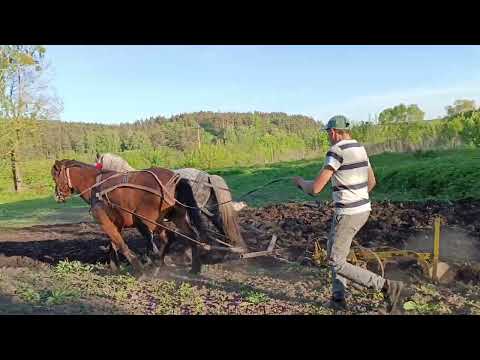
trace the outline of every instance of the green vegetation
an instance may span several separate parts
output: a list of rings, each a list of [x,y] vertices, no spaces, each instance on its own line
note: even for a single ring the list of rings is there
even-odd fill
[[[456,100],[453,105],[449,106],[446,107],[447,115],[451,116],[465,112],[473,111],[477,109],[476,105],[474,100],[462,99],[458,100]]]
[[[75,223],[83,221],[90,221],[91,217],[88,212],[88,206],[81,200],[77,198],[64,203],[56,203],[52,195],[46,197],[41,197],[25,200],[0,204],[0,227],[21,227],[30,226],[36,224],[61,223]],[[33,196],[46,196],[36,194]]]
[[[312,314],[323,315],[335,313],[329,306],[331,279],[328,268],[304,267],[301,274],[294,278],[287,264],[274,269],[263,269],[262,276],[255,274],[259,268],[244,267],[242,271],[229,268],[228,264],[206,268],[201,278],[184,276],[179,280],[180,270],[171,269],[161,278],[154,277],[139,281],[127,274],[115,275],[108,272],[105,265],[97,264],[88,268],[84,265],[66,261],[54,267],[46,266],[40,269],[20,268],[15,271],[0,270],[0,314],[218,314]],[[414,283],[415,294],[404,306],[406,314],[480,314],[478,299],[479,286],[454,283],[450,288],[426,283]],[[383,298],[377,293],[353,290],[347,314],[378,314],[383,308]]]
[[[425,113],[415,104],[407,106],[401,104],[392,108],[388,108],[382,111],[379,116],[379,123],[382,124],[392,123],[399,122],[415,122],[424,120]]]
[[[463,150],[429,151],[403,154],[397,153],[386,153],[370,157],[377,179],[377,186],[372,193],[372,200],[415,201],[421,201],[429,199],[446,200],[454,200],[468,198],[480,198],[480,189],[476,186],[480,172],[480,149],[465,149]],[[275,164],[265,167],[261,167],[215,171],[220,175],[224,176],[236,196],[276,178],[298,175],[311,179],[315,177],[323,165],[322,160],[309,160]],[[317,198],[322,200],[329,199],[331,195],[328,189],[318,197],[313,198],[303,194],[287,180],[275,184],[247,198],[248,203],[255,206],[262,206],[268,203],[275,203],[289,201],[310,201]]]
[[[152,165],[170,168],[191,167],[206,169],[267,164],[282,161],[309,159],[322,156],[329,146],[325,132],[321,131],[321,124],[308,117],[287,115],[282,113],[223,113],[201,112],[175,116],[169,119],[155,118],[131,124],[113,125],[82,124],[47,121],[38,122],[38,130],[17,152],[17,160],[23,173],[22,162],[72,158],[89,162],[94,162],[96,151],[118,153],[134,166],[140,168]],[[417,149],[452,147],[457,147],[462,144],[476,146],[480,145],[480,111],[463,112],[444,119],[420,121],[415,109],[412,113],[390,114],[379,124],[364,122],[356,122],[352,133],[356,139],[365,144],[369,150],[382,145],[381,151],[396,151],[400,143],[407,150],[413,147]],[[9,166],[10,159],[4,156],[2,166]],[[403,118],[414,119],[403,122]]]
[[[36,45],[0,45],[0,157],[9,157],[12,174],[13,186],[19,193],[22,189],[21,168],[18,163],[18,158],[32,142],[39,130],[40,120],[47,120],[57,116],[61,106],[56,97],[49,91],[48,84],[44,75],[48,66],[45,62],[45,47]]]
[[[96,152],[112,152],[120,155],[136,168],[155,166],[171,168],[193,167],[208,170],[222,168],[273,164],[283,161],[306,160],[322,157],[328,149],[327,135],[321,128],[322,124],[304,116],[279,113],[224,113],[202,112],[174,116],[168,119],[154,118],[132,124],[108,125],[69,123],[54,121],[39,121],[35,133],[16,152],[16,164],[27,192],[34,185],[29,178],[31,160],[40,165],[58,159],[67,158],[90,162],[94,161]],[[353,137],[365,144],[369,153],[374,154],[386,151],[405,151],[423,149],[457,148],[463,145],[477,147],[480,143],[480,111],[462,112],[447,118],[427,121],[420,119],[418,107],[412,106],[390,111],[380,124],[365,122],[356,122],[353,129]],[[0,157],[2,176],[12,179],[11,160],[8,156]],[[40,187],[45,185],[41,183],[34,186]],[[13,183],[6,190],[13,189]]]
[[[268,302],[269,298],[267,295],[261,292],[246,289],[242,289],[240,292],[241,296],[245,299],[246,302],[253,304],[260,304]]]
[[[169,118],[157,117],[139,121],[132,124],[106,125],[52,121],[37,121],[37,130],[17,152],[17,161],[39,160],[67,158],[83,159],[87,161],[94,161],[96,152],[110,152],[119,153],[135,166],[141,167],[147,164],[182,167],[192,166],[204,168],[219,167],[274,162],[281,160],[299,159],[316,152],[322,152],[328,144],[326,134],[320,131],[321,125],[309,117],[298,115],[289,115],[282,113],[224,113],[200,112],[196,113],[176,115]],[[0,115],[0,125],[5,123]],[[0,158],[2,148],[0,143]]]
[[[91,220],[87,204],[77,198],[60,205],[53,200],[54,185],[49,171],[55,159],[74,159],[92,163],[96,153],[116,152],[138,169],[154,166],[170,168],[194,167],[225,177],[233,193],[234,200],[244,200],[251,206],[260,207],[268,204],[295,201],[331,200],[329,188],[317,197],[309,197],[293,186],[290,178],[296,174],[312,180],[323,166],[323,158],[329,146],[322,124],[307,116],[281,113],[226,113],[200,112],[140,120],[132,124],[106,125],[56,121],[61,106],[41,78],[47,69],[44,59],[45,48],[41,46],[0,45],[0,227],[22,227],[36,224],[69,223]],[[0,270],[0,313],[111,314],[268,314],[332,314],[327,305],[331,278],[328,270],[294,264],[272,270],[262,269],[262,276],[243,273],[219,266],[207,266],[201,278],[190,278],[172,268],[172,278],[139,281],[130,275],[129,266],[122,265],[120,274],[111,274],[104,265],[64,260],[53,266],[5,268]],[[354,122],[353,137],[366,145],[377,177],[377,186],[372,194],[373,200],[409,201],[479,199],[480,113],[474,101],[464,99],[446,107],[447,117],[424,121],[425,113],[415,104],[401,104],[384,110],[374,122]],[[405,304],[404,309],[411,314],[479,314],[478,285],[462,287],[459,282],[451,289],[416,283],[416,295]],[[351,313],[377,313],[383,296],[364,292],[354,294],[355,304]],[[283,179],[243,199],[239,196],[276,179]],[[290,278],[295,273],[302,278],[282,279],[283,274]]]
[[[480,189],[477,185],[480,172],[480,149],[472,149],[433,151],[421,151],[410,153],[385,153],[370,157],[377,177],[377,186],[372,195],[372,200],[413,201],[421,201],[429,199],[446,200],[453,200],[471,198],[480,199]],[[224,177],[232,190],[235,199],[245,201],[251,206],[264,206],[268,204],[295,201],[330,200],[331,196],[330,190],[326,189],[318,197],[311,197],[304,194],[292,185],[289,177],[296,175],[302,176],[307,179],[314,179],[323,165],[323,158],[319,159],[292,161],[256,166],[214,169],[210,172]],[[31,162],[32,170],[27,177],[32,184],[44,184],[33,190],[15,196],[11,193],[3,191],[0,194],[0,226],[27,226],[32,224],[77,222],[91,220],[87,205],[79,197],[62,204],[56,203],[53,198],[53,184],[49,173],[51,164],[47,161]],[[240,196],[273,180],[284,177],[288,178],[261,189],[243,199],[239,199]],[[0,188],[5,189],[10,185],[0,171]],[[25,169],[30,169],[30,164]]]
[[[60,111],[59,102],[49,91],[41,76],[47,69],[44,59],[45,48],[38,46],[2,45],[0,52],[0,225],[20,226],[32,223],[82,221],[89,219],[86,205],[77,199],[64,204],[55,204],[52,197],[53,186],[50,171],[54,159],[70,158],[93,163],[96,153],[112,152],[121,155],[134,167],[140,169],[152,166],[171,168],[194,167],[225,176],[237,200],[240,195],[275,179],[299,175],[309,178],[315,177],[322,166],[323,157],[329,146],[326,134],[321,123],[308,116],[258,112],[242,113],[200,112],[175,115],[168,118],[159,116],[137,121],[132,124],[106,125],[55,121]],[[374,199],[408,200],[437,199],[456,199],[480,196],[475,184],[478,173],[478,148],[480,144],[480,112],[473,101],[463,99],[446,108],[448,117],[425,121],[423,111],[415,104],[401,104],[384,110],[374,122],[354,122],[353,137],[363,143],[372,157],[379,184],[373,195]],[[251,205],[260,206],[274,202],[312,200],[291,185],[288,179],[261,190],[245,200]],[[425,150],[462,149],[455,152],[430,152]],[[326,190],[318,199],[329,199],[330,195]],[[385,153],[410,151],[406,154]]]
[[[72,261],[64,260],[66,261],[61,261],[55,266],[54,271],[56,274],[63,275],[75,273],[79,273],[90,272],[94,269],[94,266],[89,264],[82,264],[81,262],[77,261]]]

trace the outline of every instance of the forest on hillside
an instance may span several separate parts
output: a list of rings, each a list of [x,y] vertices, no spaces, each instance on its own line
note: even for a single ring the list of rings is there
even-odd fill
[[[260,141],[267,142],[269,136],[273,138],[291,137],[301,139],[312,148],[321,147],[322,136],[319,131],[321,124],[316,123],[312,118],[299,115],[289,115],[282,113],[223,113],[200,112],[176,115],[170,118],[154,117],[129,124],[109,125],[55,121],[43,121],[22,148],[22,156],[30,159],[37,158],[54,158],[72,153],[79,154],[93,154],[97,152],[121,152],[133,150],[152,150],[166,148],[176,151],[185,151],[200,150],[202,146],[215,145],[237,144],[242,143],[250,139],[255,142]]]
[[[25,137],[18,151],[18,157],[25,160],[80,156],[92,156],[96,153],[110,152],[117,153],[136,151],[193,154],[199,156],[204,153],[225,149],[236,152],[251,152],[261,148],[268,160],[278,160],[280,154],[290,151],[299,151],[304,153],[325,151],[328,146],[326,134],[322,130],[323,124],[310,117],[299,115],[288,115],[284,113],[225,113],[199,112],[177,115],[170,118],[154,117],[129,124],[110,125],[83,123],[75,123],[47,120],[38,122],[35,131]],[[353,127],[353,136],[359,141],[368,145],[381,144],[385,146],[399,143],[408,146],[423,144],[435,144],[449,147],[461,144],[479,145],[479,111],[470,111],[440,119],[409,122],[356,122]]]
[[[28,162],[70,158],[86,161],[94,161],[96,153],[112,152],[122,155],[134,166],[140,168],[159,166],[172,168],[191,167],[206,169],[269,163],[280,161],[297,160],[323,156],[329,146],[322,122],[305,115],[294,115],[278,112],[251,112],[245,113],[204,111],[180,114],[169,117],[156,116],[129,123],[107,125],[88,123],[59,121],[62,108],[61,100],[49,92],[48,84],[42,84],[42,74],[48,68],[44,62],[45,48],[41,46],[13,45],[1,45],[0,53],[0,166],[10,167],[16,188],[20,186],[22,165]],[[372,154],[387,151],[405,151],[432,148],[480,145],[480,113],[473,100],[462,99],[446,107],[446,117],[439,119],[425,120],[425,112],[416,104],[401,104],[384,110],[372,121],[353,121],[353,137],[367,146],[367,150]]]

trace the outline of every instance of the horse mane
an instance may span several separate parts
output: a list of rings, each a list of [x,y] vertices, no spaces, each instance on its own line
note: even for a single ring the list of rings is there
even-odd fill
[[[102,164],[104,169],[119,172],[128,172],[135,171],[135,169],[124,159],[121,156],[110,153],[105,153],[100,156],[99,162]]]
[[[96,166],[89,164],[85,163],[75,160],[68,159],[64,159],[58,162],[62,163],[65,167],[86,167],[93,168]]]
[[[112,170],[105,169],[99,170],[92,164],[86,163],[76,160],[66,159],[65,159],[58,161],[63,165],[66,167],[70,168],[74,167],[85,168],[95,169],[99,172],[99,173],[104,174],[112,172]]]

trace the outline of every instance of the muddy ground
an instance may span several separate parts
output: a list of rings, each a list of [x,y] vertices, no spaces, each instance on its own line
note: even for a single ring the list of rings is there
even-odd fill
[[[231,313],[331,313],[328,306],[329,286],[329,270],[312,262],[315,241],[325,247],[333,211],[330,203],[310,202],[270,206],[262,209],[244,209],[239,214],[243,234],[251,251],[264,250],[274,233],[278,238],[275,257],[258,258],[247,261],[225,261],[219,264],[206,266],[203,274],[197,278],[187,275],[189,258],[184,253],[187,246],[179,241],[167,257],[168,268],[162,272],[158,281],[166,280],[185,281],[199,291],[203,304],[199,313],[230,313],[219,310],[223,299],[237,309]],[[369,221],[355,238],[362,246],[370,248],[387,247],[420,251],[431,251],[434,219],[438,215],[442,220],[441,258],[452,266],[444,284],[436,285],[433,297],[431,285],[414,263],[394,264],[386,268],[388,276],[410,281],[430,296],[430,303],[416,299],[416,312],[444,313],[472,313],[479,305],[466,306],[479,298],[478,287],[480,280],[477,263],[480,259],[480,201],[465,201],[451,203],[428,202],[422,203],[375,203]],[[20,229],[0,229],[0,266],[3,278],[13,288],[0,296],[0,308],[8,309],[8,299],[14,299],[16,291],[8,274],[13,273],[46,271],[66,259],[84,264],[103,264],[107,262],[106,246],[109,240],[95,223],[44,225]],[[352,289],[348,296],[352,303],[347,313],[379,313],[381,301],[369,292],[363,292]],[[125,307],[122,301],[117,312],[108,304],[91,308],[87,313],[163,313],[151,310],[152,305],[138,308]],[[142,255],[145,251],[145,242],[136,230],[124,230],[124,236],[133,250]],[[16,304],[29,305],[17,296]],[[204,259],[210,263],[219,262],[208,256]],[[435,301],[447,307],[435,307]],[[207,304],[218,304],[212,308]]]

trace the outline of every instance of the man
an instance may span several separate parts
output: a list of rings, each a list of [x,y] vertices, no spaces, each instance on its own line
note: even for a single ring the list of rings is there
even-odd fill
[[[354,237],[367,221],[371,210],[369,195],[376,183],[374,174],[364,147],[351,137],[349,120],[341,115],[336,115],[329,120],[326,127],[331,147],[327,153],[324,167],[318,176],[314,181],[306,181],[302,178],[297,176],[293,178],[294,184],[311,196],[320,193],[328,182],[332,181],[332,191],[335,208],[327,249],[328,263],[332,269],[333,284],[332,289],[332,306],[338,309],[346,309],[345,292],[348,281],[383,292],[388,305],[388,312],[395,313],[399,311],[402,300],[406,295],[406,287],[402,282],[398,281],[387,280],[372,272],[351,264],[346,261]]]

